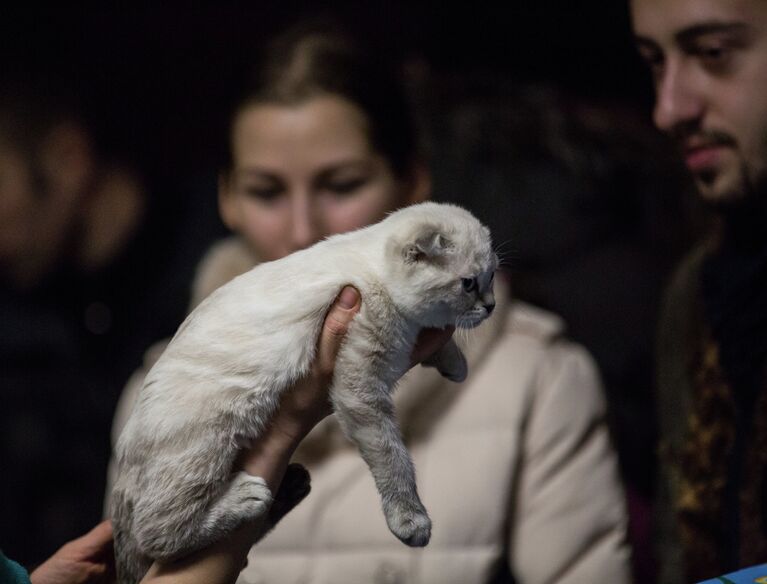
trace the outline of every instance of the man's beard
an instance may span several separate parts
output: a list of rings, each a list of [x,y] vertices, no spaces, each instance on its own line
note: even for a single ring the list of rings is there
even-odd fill
[[[735,173],[731,185],[725,185],[717,189],[717,182],[729,169],[713,168],[691,173],[705,206],[715,212],[727,215],[741,208],[747,209],[753,206],[755,200],[767,197],[767,172],[754,173],[749,171],[749,167],[742,155],[737,140],[727,132],[716,129],[701,129],[696,126],[679,126],[668,134],[683,157],[692,143],[697,147],[724,147],[730,150],[736,157],[738,168],[731,171]]]

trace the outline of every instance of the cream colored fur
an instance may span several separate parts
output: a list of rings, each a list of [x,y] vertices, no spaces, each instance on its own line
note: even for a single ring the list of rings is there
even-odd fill
[[[397,211],[376,225],[328,239],[278,261],[262,264],[218,289],[190,314],[146,379],[135,407],[117,445],[118,476],[111,499],[120,582],[138,582],[153,560],[169,561],[217,541],[246,521],[260,521],[263,533],[308,493],[308,474],[292,464],[274,501],[263,480],[233,469],[239,449],[257,439],[275,412],[283,392],[309,371],[325,314],[343,286],[351,283],[362,293],[362,305],[339,352],[330,393],[333,409],[346,436],[355,443],[373,474],[390,530],[407,545],[422,546],[429,542],[431,523],[417,493],[413,466],[401,438],[390,398],[396,382],[408,368],[410,354],[419,331],[425,327],[474,327],[487,317],[493,306],[492,281],[497,262],[487,229],[465,210],[451,205],[424,203]],[[428,362],[448,378],[459,381],[466,377],[466,362],[457,346],[451,341]]]

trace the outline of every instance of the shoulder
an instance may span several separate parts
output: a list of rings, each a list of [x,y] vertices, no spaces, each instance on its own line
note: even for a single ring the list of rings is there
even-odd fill
[[[699,281],[702,264],[712,248],[712,244],[703,244],[694,249],[677,267],[664,292],[657,327],[656,362],[659,388],[678,387],[687,374],[688,362],[695,345],[701,334],[702,320],[702,303]]]
[[[670,310],[681,309],[688,304],[688,300],[697,295],[699,276],[702,264],[707,256],[711,251],[712,244],[704,243],[692,250],[680,263],[675,270],[665,290],[664,297],[664,312]]]
[[[205,255],[198,266],[192,288],[192,297],[190,309],[194,308],[215,290],[236,277],[246,272],[258,264],[259,260],[242,239],[236,236],[232,236],[215,243]]]
[[[506,335],[512,337],[525,338],[532,342],[547,344],[560,337],[565,333],[566,327],[562,318],[555,314],[542,309],[520,301],[515,301],[510,306],[507,314]]]
[[[579,400],[583,406],[600,410],[604,407],[601,382],[595,361],[585,348],[567,338],[565,320],[554,314],[522,302],[514,302],[508,311],[504,328],[486,357],[484,365],[485,372],[506,391],[521,391],[527,394],[530,401],[542,402],[552,398],[560,399],[577,406]]]
[[[565,321],[557,315],[540,308],[517,301],[510,306],[503,331],[494,347],[495,351],[506,353],[516,353],[508,356],[513,362],[523,359],[529,362],[533,356],[538,358],[533,361],[537,364],[541,359],[549,369],[555,362],[578,361],[593,367],[593,360],[587,351],[580,345],[568,339]]]

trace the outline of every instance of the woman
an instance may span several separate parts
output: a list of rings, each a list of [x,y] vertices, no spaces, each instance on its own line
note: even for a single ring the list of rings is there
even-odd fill
[[[493,317],[468,338],[469,381],[453,385],[426,368],[415,368],[404,377],[395,398],[398,417],[417,470],[419,491],[434,523],[431,544],[420,551],[403,546],[387,529],[375,488],[364,462],[341,436],[333,417],[328,417],[326,384],[314,380],[290,396],[273,427],[283,439],[275,452],[268,437],[243,457],[248,472],[272,474],[266,479],[274,491],[292,451],[312,474],[312,493],[253,550],[240,582],[416,582],[463,583],[516,581],[525,582],[625,582],[629,580],[623,497],[604,421],[604,404],[594,363],[582,349],[562,339],[563,325],[556,317],[528,306],[509,303],[507,285],[498,277],[496,295],[499,301]],[[341,36],[302,31],[285,36],[271,48],[256,87],[232,118],[230,165],[220,178],[220,214],[236,236],[215,246],[202,263],[194,289],[194,302],[259,262],[281,258],[328,235],[362,227],[398,207],[423,200],[429,192],[429,174],[417,158],[412,126],[405,101],[378,63]],[[249,544],[247,527],[203,556],[202,564],[225,557],[233,567]],[[124,398],[116,417],[116,435],[128,414],[136,383]],[[347,310],[339,322],[349,322],[360,299],[347,289]]]

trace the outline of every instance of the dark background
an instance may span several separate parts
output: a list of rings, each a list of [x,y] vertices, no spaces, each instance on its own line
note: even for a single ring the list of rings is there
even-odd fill
[[[126,151],[146,171],[162,174],[194,169],[209,164],[232,102],[262,41],[299,17],[332,14],[361,30],[395,58],[421,54],[437,71],[487,71],[513,81],[545,80],[587,98],[624,100],[641,108],[649,102],[648,84],[630,43],[627,12],[623,2],[604,0],[557,2],[545,1],[507,4],[494,9],[476,3],[408,2],[355,2],[327,4],[315,2],[256,2],[251,5],[222,3],[218,8],[194,2],[182,8],[167,4],[150,9],[117,10],[101,6],[87,10],[42,7],[7,10],[0,25],[0,48],[3,54],[3,76],[31,79],[45,91],[45,84],[77,92],[87,116],[111,151]]]

